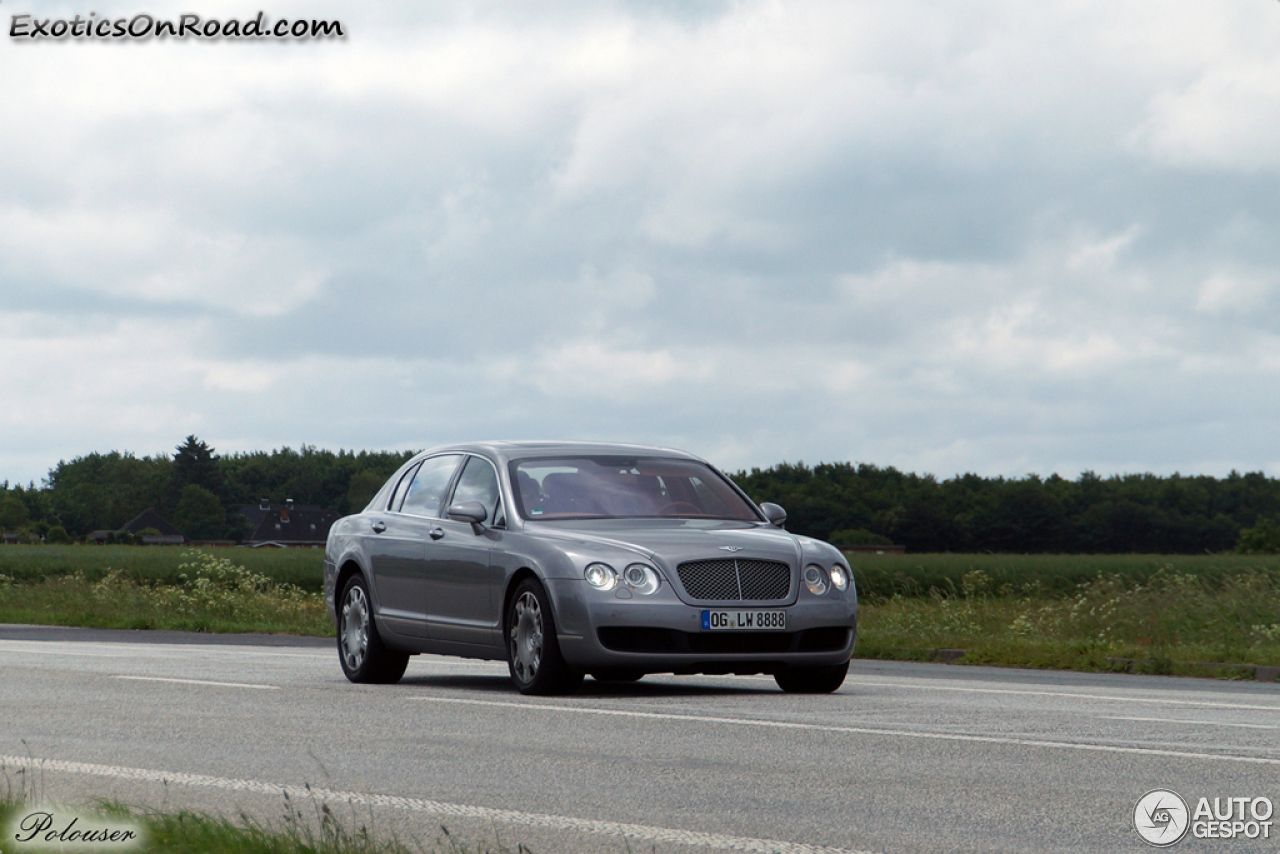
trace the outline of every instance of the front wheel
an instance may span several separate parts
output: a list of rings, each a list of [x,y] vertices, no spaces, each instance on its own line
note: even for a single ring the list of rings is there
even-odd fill
[[[583,674],[569,666],[560,653],[550,603],[544,588],[536,579],[527,578],[516,588],[507,612],[506,624],[510,676],[518,689],[522,694],[538,695],[573,694],[583,682]]]
[[[803,667],[793,667],[777,672],[774,677],[778,685],[784,692],[814,694],[831,693],[837,690],[846,678],[849,662],[838,665]]]
[[[381,640],[374,620],[366,582],[360,575],[351,578],[345,586],[340,600],[337,644],[342,668],[347,678],[354,683],[388,684],[398,682],[407,668],[409,654],[389,649]]]

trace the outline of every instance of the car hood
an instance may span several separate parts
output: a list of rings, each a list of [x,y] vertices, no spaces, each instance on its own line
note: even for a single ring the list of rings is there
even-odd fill
[[[801,549],[797,536],[777,528],[736,522],[716,522],[672,520],[576,520],[572,522],[539,523],[536,529],[536,536],[569,541],[585,546],[595,546],[636,552],[668,568],[673,568],[682,561],[732,557],[778,560],[795,567],[800,559]],[[535,534],[535,530],[530,526],[525,533]]]

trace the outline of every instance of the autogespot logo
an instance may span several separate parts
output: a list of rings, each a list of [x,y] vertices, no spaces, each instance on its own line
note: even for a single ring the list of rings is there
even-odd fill
[[[1171,790],[1157,789],[1145,794],[1136,804],[1133,816],[1134,826],[1144,841],[1154,846],[1165,847],[1179,842],[1187,833],[1190,822],[1188,806],[1181,796]]]

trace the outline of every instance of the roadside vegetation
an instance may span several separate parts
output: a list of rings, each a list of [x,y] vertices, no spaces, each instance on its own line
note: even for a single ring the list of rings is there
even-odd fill
[[[848,553],[860,594],[858,657],[928,660],[940,649],[966,651],[962,662],[1027,667],[1204,674],[1200,662],[1280,666],[1280,555],[910,555]],[[0,548],[0,622],[113,628],[265,633],[328,636],[333,632],[321,595],[321,554],[315,550],[183,549],[174,547],[12,546]]]
[[[872,658],[929,659],[940,649],[965,650],[964,663],[1046,668],[1205,675],[1204,663],[1280,666],[1280,560],[1273,556],[1076,556],[850,555],[861,594],[858,656]],[[1225,677],[1246,675],[1228,668],[1217,672]]]
[[[105,820],[105,826],[138,828],[143,843],[137,846],[83,843],[68,850],[86,850],[93,848],[174,854],[532,854],[522,843],[513,849],[500,844],[469,845],[455,838],[443,824],[439,835],[429,843],[414,841],[411,845],[395,837],[379,838],[355,813],[343,819],[325,803],[315,803],[300,809],[286,797],[283,818],[278,824],[262,822],[244,813],[235,821],[222,816],[188,810],[168,812],[101,801],[96,807],[74,809],[74,813]],[[21,851],[61,851],[56,842],[51,845],[15,841],[7,828],[34,811],[51,809],[34,798],[25,798],[12,792],[0,795],[0,829],[6,829],[0,838],[0,854],[16,854]]]
[[[288,553],[274,552],[278,561],[273,573],[252,570],[210,550],[184,550],[156,547],[138,549],[154,561],[149,575],[126,563],[119,568],[97,566],[99,552],[114,552],[109,546],[77,548],[72,556],[96,565],[91,570],[78,567],[74,559],[59,566],[72,571],[19,579],[0,573],[0,622],[135,629],[162,629],[228,633],[253,632],[325,636],[332,632],[322,595],[278,578],[291,575],[295,568]],[[173,565],[163,566],[164,557]]]
[[[80,574],[90,581],[99,581],[112,571],[140,584],[174,585],[182,583],[182,574],[190,572],[181,565],[188,562],[187,549],[173,546],[11,545],[0,547],[0,574],[19,582],[38,581],[51,577]],[[319,549],[290,548],[200,547],[200,552],[221,557],[254,573],[262,575],[277,583],[295,586],[307,592],[319,593],[322,589],[323,551]]]

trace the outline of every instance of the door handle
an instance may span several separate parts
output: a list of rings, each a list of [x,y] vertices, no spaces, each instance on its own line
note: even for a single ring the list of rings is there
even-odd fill
[[[430,538],[434,540],[439,540],[445,536],[445,532],[441,527],[436,527],[429,532]]]
[[[376,533],[381,533],[386,530],[386,526],[383,522],[379,520],[372,523],[372,530]]]

